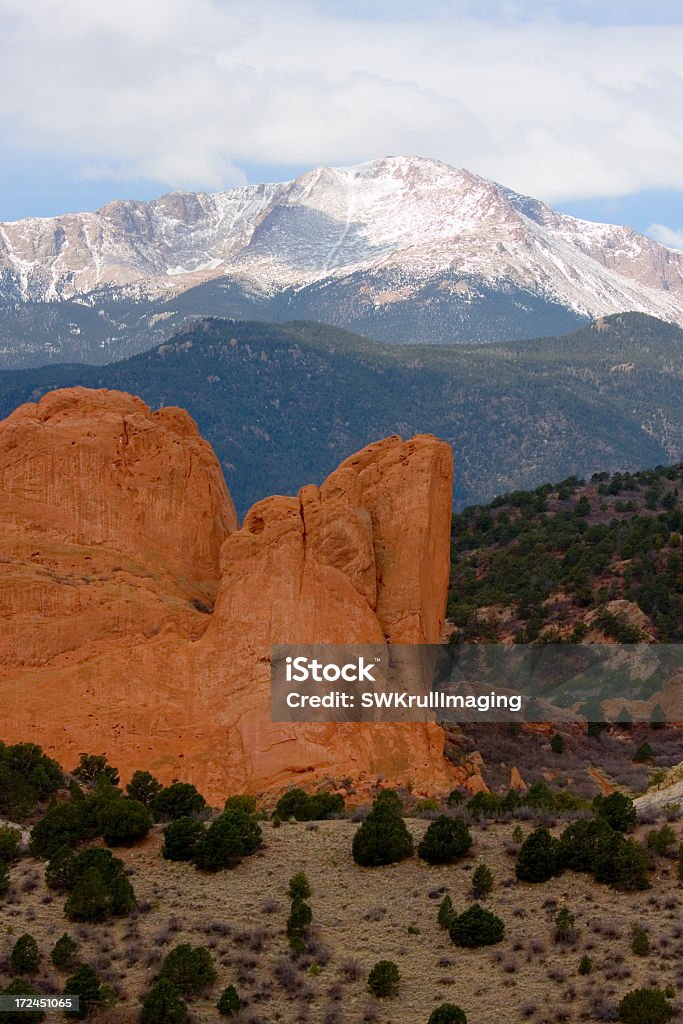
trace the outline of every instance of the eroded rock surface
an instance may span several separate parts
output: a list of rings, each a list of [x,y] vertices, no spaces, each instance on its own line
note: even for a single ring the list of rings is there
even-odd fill
[[[36,741],[69,768],[84,750],[106,754],[127,778],[137,767],[152,770],[162,781],[191,780],[215,803],[231,792],[267,793],[293,783],[371,786],[379,780],[425,792],[447,791],[452,781],[443,754],[443,732],[435,725],[277,724],[270,717],[270,650],[273,643],[438,643],[443,628],[449,565],[452,464],[451,448],[430,435],[380,440],[344,462],[320,487],[306,485],[296,497],[270,497],[254,505],[240,529],[217,461],[188,414],[178,409],[151,411],[141,400],[125,394],[76,388],[47,394],[39,403],[21,407],[0,425],[0,578],[2,582],[0,654],[1,739]]]

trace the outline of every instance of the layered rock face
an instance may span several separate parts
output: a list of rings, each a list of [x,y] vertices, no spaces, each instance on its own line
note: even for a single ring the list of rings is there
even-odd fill
[[[450,448],[433,437],[387,438],[345,461],[320,487],[305,486],[296,498],[270,497],[253,506],[240,529],[217,460],[186,413],[171,408],[152,413],[141,401],[123,393],[74,389],[48,394],[36,405],[23,406],[0,425],[0,572],[4,626],[0,640],[0,739],[36,741],[69,768],[82,751],[105,752],[126,778],[138,767],[153,771],[162,781],[189,780],[216,803],[232,792],[269,793],[292,783],[372,785],[379,779],[423,792],[441,792],[451,784],[437,725],[280,724],[270,721],[270,649],[274,643],[438,643],[443,625],[449,565],[452,458]]]

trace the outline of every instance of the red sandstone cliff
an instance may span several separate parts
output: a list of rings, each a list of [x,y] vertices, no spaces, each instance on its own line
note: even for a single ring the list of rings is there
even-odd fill
[[[143,402],[124,393],[78,389],[50,393],[36,405],[25,405],[0,424],[0,681],[0,739],[37,741],[69,768],[82,750],[105,752],[125,777],[141,766],[167,782],[176,777],[193,781],[215,802],[236,791],[265,792],[296,782],[372,783],[378,778],[426,792],[443,791],[451,784],[443,757],[443,735],[436,725],[291,725],[270,721],[269,651],[274,642],[438,642],[443,624],[448,576],[452,470],[451,448],[431,436],[380,441],[347,460],[319,487],[305,486],[296,498],[270,497],[253,506],[240,529],[217,460],[187,413],[171,408],[152,413]]]

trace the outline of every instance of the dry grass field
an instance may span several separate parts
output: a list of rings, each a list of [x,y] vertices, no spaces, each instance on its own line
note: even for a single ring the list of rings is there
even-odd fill
[[[227,984],[234,983],[246,1006],[239,1019],[246,1024],[426,1024],[432,1010],[444,1001],[459,1004],[469,1023],[615,1021],[618,1002],[629,990],[645,985],[674,986],[675,1021],[683,1021],[683,885],[677,880],[675,860],[659,857],[651,890],[622,894],[571,871],[540,885],[517,883],[514,874],[513,823],[472,826],[474,842],[469,856],[455,866],[430,866],[416,858],[388,867],[360,869],[351,858],[351,841],[357,825],[346,819],[314,823],[263,824],[264,848],[234,870],[205,875],[189,864],[165,862],[160,855],[161,831],[158,825],[143,844],[116,853],[124,860],[140,906],[130,917],[95,925],[72,924],[63,915],[64,897],[45,888],[43,862],[25,857],[12,867],[12,889],[0,903],[0,985],[8,984],[10,949],[18,936],[29,931],[37,940],[44,959],[33,983],[42,993],[61,991],[65,976],[51,967],[48,954],[56,939],[66,930],[78,940],[80,957],[119,993],[117,1007],[100,1013],[97,1020],[121,1023],[138,1019],[141,1000],[152,985],[164,955],[181,941],[209,947],[218,971],[218,981],[211,991],[190,1003],[192,1021],[217,1023],[216,999]],[[505,941],[488,949],[466,950],[455,947],[437,923],[438,905],[447,891],[459,912],[472,902],[468,895],[472,871],[480,861],[490,865],[496,886],[484,903],[505,921]],[[297,871],[306,871],[312,888],[313,931],[310,956],[294,961],[285,935],[288,879]],[[367,991],[368,970],[380,959],[395,960],[402,975],[397,998],[376,1000]],[[555,942],[554,916],[563,904],[575,915],[579,934],[573,946]],[[651,949],[646,957],[631,952],[631,926],[636,922],[648,931]],[[429,823],[415,817],[407,822],[417,842]],[[585,952],[593,960],[593,973],[581,977],[577,967]],[[683,838],[681,821],[673,823],[679,841]],[[521,823],[526,835],[533,824]]]

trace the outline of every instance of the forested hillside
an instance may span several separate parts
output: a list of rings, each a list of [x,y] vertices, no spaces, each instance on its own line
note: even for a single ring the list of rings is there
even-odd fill
[[[595,473],[588,482],[573,476],[556,485],[546,484],[531,491],[515,491],[484,505],[470,507],[453,517],[452,552],[452,579],[448,612],[457,636],[466,639],[566,642],[578,642],[593,632],[594,638],[631,642],[644,638],[670,644],[683,641],[683,463],[632,473]]]

